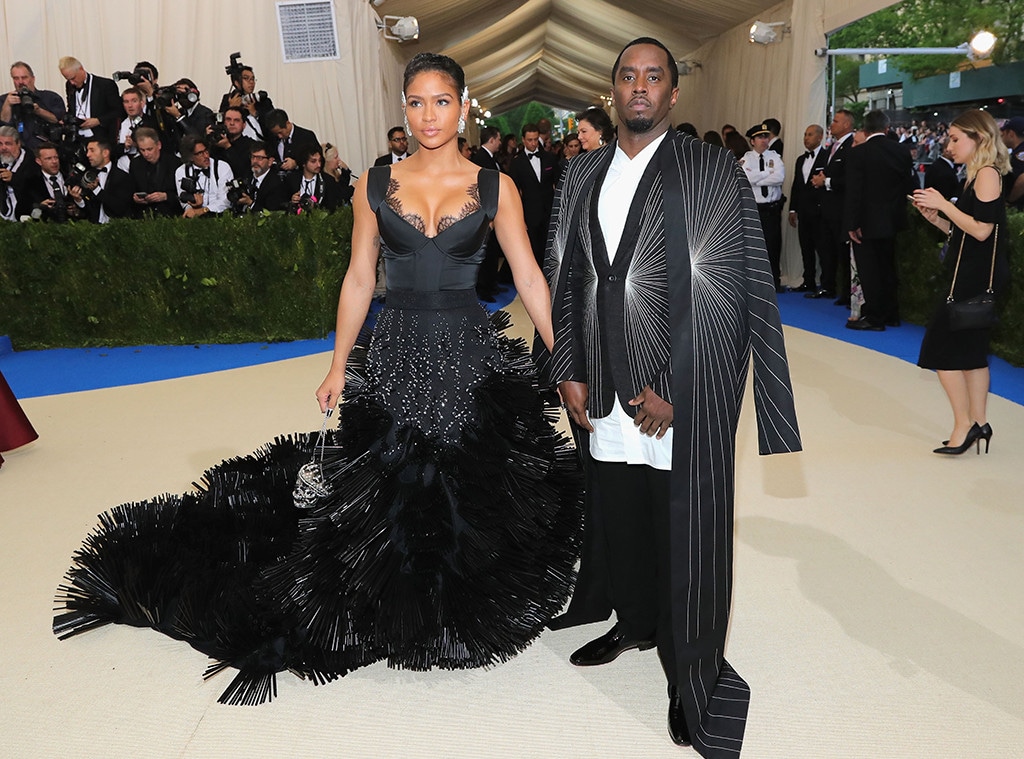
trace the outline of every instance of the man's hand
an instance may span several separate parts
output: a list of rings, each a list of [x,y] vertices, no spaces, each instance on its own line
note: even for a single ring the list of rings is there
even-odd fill
[[[80,125],[80,129],[93,129],[100,126],[100,119],[93,117],[84,120]]]
[[[788,217],[788,222],[791,227],[796,228],[798,221],[798,217],[796,211],[790,211]]]
[[[281,164],[280,168],[285,171],[291,171],[297,168],[298,164],[292,157],[287,157]]]
[[[633,399],[628,403],[632,406],[637,406],[638,410],[633,424],[639,428],[641,433],[661,439],[671,426],[673,419],[673,406],[656,394],[649,386],[645,386],[643,390]]]
[[[812,175],[811,180],[812,185],[816,188],[820,188],[825,187],[825,183],[826,179],[824,173],[820,171]]]
[[[856,244],[861,244],[862,240],[862,232],[860,228],[856,228],[858,229],[848,231],[849,239]]]
[[[238,205],[247,207],[253,205],[254,202],[252,198],[245,194],[242,194],[237,202]]]
[[[0,181],[5,183],[9,183],[13,178],[13,174],[9,168],[3,167],[5,168],[0,168]]]
[[[197,207],[189,206],[184,209],[183,216],[185,218],[196,218],[206,214],[207,209],[201,206]]]
[[[595,431],[588,418],[586,409],[589,389],[586,383],[571,381],[565,381],[558,384],[558,391],[569,416],[571,420],[584,429],[590,432]]]
[[[145,203],[157,203],[166,202],[168,198],[166,192],[152,192],[147,194],[145,198]]]

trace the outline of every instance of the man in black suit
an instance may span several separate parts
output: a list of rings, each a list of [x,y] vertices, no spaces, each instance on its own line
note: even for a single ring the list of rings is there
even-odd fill
[[[102,224],[107,223],[110,219],[130,216],[132,212],[132,199],[131,181],[126,173],[118,169],[111,161],[112,146],[106,139],[94,138],[87,141],[86,154],[90,165],[96,173],[96,178],[82,186],[73,186],[69,192],[79,208],[84,208],[85,216],[90,222]]]
[[[816,173],[824,170],[827,153],[822,147],[824,132],[820,125],[812,124],[806,128],[803,137],[805,153],[797,158],[789,203],[790,207],[788,220],[791,227],[797,228],[803,263],[803,281],[796,291],[815,294],[819,289],[816,278],[822,225],[821,214],[821,191],[811,183],[811,177]]]
[[[929,165],[925,171],[924,182],[924,188],[935,188],[947,199],[954,200],[961,195],[961,185],[954,161],[949,157],[948,148],[948,137],[942,140],[942,151],[939,157]]]
[[[246,124],[245,119],[245,113],[240,107],[228,106],[223,113],[223,130],[216,133],[218,138],[211,148],[211,153],[215,158],[225,161],[231,167],[233,175],[237,178],[245,177],[250,169],[250,161],[252,140],[244,134]],[[215,139],[211,130],[210,139]]]
[[[280,169],[284,171],[294,171],[300,168],[298,156],[304,146],[314,145],[320,148],[320,142],[313,131],[293,124],[290,120],[287,112],[281,109],[275,109],[268,114],[265,121],[266,128],[274,138],[268,142],[271,154],[278,163]]]
[[[494,302],[498,288],[497,277],[500,258],[502,254],[501,247],[492,228],[488,233],[485,259],[478,271],[477,292],[479,297],[486,302]],[[480,167],[500,171],[500,166],[495,156],[500,148],[501,140],[501,134],[499,128],[488,126],[480,130],[481,147],[472,155],[472,161]]]
[[[129,163],[129,176],[132,194],[133,216],[141,217],[147,210],[161,216],[179,216],[181,212],[175,180],[175,173],[180,163],[170,151],[164,150],[159,133],[154,127],[138,127],[133,138],[139,154]]]
[[[137,129],[143,127],[157,128],[157,122],[153,115],[145,112],[145,95],[141,90],[135,87],[130,87],[122,93],[122,101],[125,117],[119,123],[115,139],[115,155],[119,169],[127,172],[131,159],[138,155],[138,151],[134,141],[134,134]]]
[[[812,175],[811,182],[815,188],[825,192],[821,197],[822,215],[822,239],[819,254],[821,265],[821,288],[818,292],[805,294],[805,297],[824,298],[836,298],[836,305],[850,305],[850,264],[848,250],[849,239],[843,224],[846,182],[846,158],[852,145],[852,135],[856,126],[853,112],[840,108],[836,113],[830,125],[830,130],[833,140],[827,154],[824,171]]]
[[[539,141],[540,132],[537,124],[527,124],[522,127],[523,148],[509,163],[509,173],[519,190],[523,204],[524,216],[533,252],[539,264],[543,264],[548,226],[550,220],[556,174],[555,160],[551,154],[541,148]]]
[[[401,161],[410,156],[408,149],[408,140],[405,129],[399,125],[388,130],[389,152],[378,157],[374,162],[373,166],[379,166],[390,165]]]
[[[762,121],[768,128],[771,135],[767,149],[775,151],[779,156],[783,156],[784,142],[780,137],[781,129],[781,124],[776,118],[767,118]]]
[[[70,210],[78,208],[69,200],[66,179],[60,169],[60,159],[58,147],[52,143],[44,142],[37,146],[35,160],[40,169],[39,173],[35,174],[27,187],[28,196],[34,218],[38,212],[39,218],[46,221],[63,222],[76,215]]]
[[[876,110],[866,113],[864,124],[868,137],[863,144],[850,151],[846,171],[847,184],[844,223],[849,238],[854,244],[854,254],[864,298],[860,319],[846,322],[850,329],[880,331],[899,324],[895,238],[897,233],[906,226],[906,196],[918,188],[910,156],[898,143],[885,138],[889,120],[884,112]]]
[[[251,175],[247,188],[236,205],[237,210],[243,213],[260,212],[264,210],[273,211],[285,210],[289,199],[288,191],[283,180],[277,171],[272,170],[275,161],[263,141],[253,141],[250,146],[250,155]]]
[[[67,114],[81,120],[79,135],[83,142],[95,136],[111,141],[115,140],[117,124],[122,115],[122,102],[117,85],[113,80],[88,73],[80,62],[75,57],[67,56],[60,59],[59,68],[62,75],[66,80]]]
[[[0,216],[8,220],[15,220],[30,214],[32,205],[29,196],[28,188],[40,170],[31,153],[24,149],[17,129],[11,126],[0,126]]]

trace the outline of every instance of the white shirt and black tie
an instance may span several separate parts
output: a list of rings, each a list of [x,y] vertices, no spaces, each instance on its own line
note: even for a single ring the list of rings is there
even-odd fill
[[[539,183],[541,180],[541,161],[540,150],[533,152],[527,152],[526,155]]]

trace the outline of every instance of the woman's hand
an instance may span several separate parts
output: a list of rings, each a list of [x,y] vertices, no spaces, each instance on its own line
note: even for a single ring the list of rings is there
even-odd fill
[[[915,190],[913,194],[913,202],[915,206],[922,210],[927,209],[936,211],[940,210],[948,202],[940,192],[934,188],[925,188],[927,189]]]
[[[345,378],[344,369],[340,369],[332,368],[317,390],[316,395],[320,408],[321,412],[325,412],[328,408],[332,409],[336,408],[338,402],[341,397],[345,383]]]

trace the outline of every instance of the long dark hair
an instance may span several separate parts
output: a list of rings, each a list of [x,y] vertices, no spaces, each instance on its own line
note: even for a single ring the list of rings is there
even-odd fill
[[[611,119],[602,108],[592,107],[580,113],[576,114],[576,121],[586,121],[592,125],[595,129],[600,132],[605,143],[610,142],[614,137],[614,130]]]
[[[465,75],[462,67],[451,58],[440,54],[426,52],[418,54],[411,59],[405,68],[403,84],[403,92],[407,91],[409,84],[418,74],[426,72],[438,72],[448,77],[455,86],[461,104],[465,87]]]

